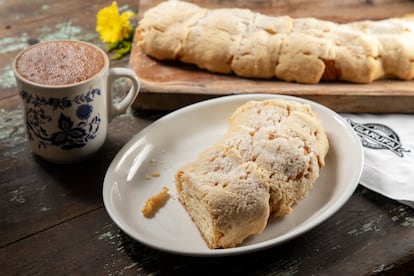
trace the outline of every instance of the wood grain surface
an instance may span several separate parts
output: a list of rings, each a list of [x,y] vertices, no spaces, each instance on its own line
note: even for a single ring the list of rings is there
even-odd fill
[[[286,82],[275,80],[263,80],[242,78],[232,75],[215,74],[199,69],[195,66],[173,61],[158,61],[148,56],[134,43],[128,66],[136,71],[142,82],[142,92],[133,106],[138,109],[172,110],[195,102],[218,96],[245,93],[265,93],[291,95],[306,98],[320,103],[338,112],[414,113],[414,81],[388,80],[379,80],[369,84],[355,84],[343,82],[322,82],[318,84],[310,85]],[[292,17],[304,17],[309,16],[339,22],[348,22],[357,20],[370,19],[375,20],[399,16],[414,11],[414,1],[408,1],[299,1],[295,0],[285,1],[210,1],[194,0],[190,1],[209,8],[225,7],[240,7],[247,8],[270,15],[288,15]],[[139,19],[146,11],[161,1],[140,0],[139,9]]]
[[[106,212],[102,197],[102,187],[107,169],[118,152],[134,135],[167,113],[142,110],[131,111],[116,118],[109,125],[107,141],[98,153],[91,159],[75,165],[56,165],[45,162],[32,154],[29,148],[25,131],[22,103],[18,96],[11,68],[11,62],[18,52],[33,43],[56,38],[85,40],[104,48],[95,31],[95,15],[100,8],[109,5],[111,1],[97,0],[86,1],[80,0],[59,1],[47,0],[0,0],[0,213],[0,275],[253,275],[284,275],[288,276],[309,275],[407,275],[414,270],[414,209],[384,197],[360,185],[348,202],[330,218],[307,233],[281,245],[251,254],[222,258],[203,258],[177,255],[159,251],[134,240],[117,227]],[[138,4],[136,0],[118,0],[118,7],[137,11]],[[125,57],[120,60],[112,60],[111,66],[128,67],[129,58]],[[116,100],[124,94],[126,86],[120,85],[115,88]],[[286,10],[285,4],[294,1],[268,1]],[[304,7],[321,1],[296,1]],[[395,6],[392,2],[382,2],[390,9]],[[217,4],[232,1],[210,1]],[[261,5],[268,5],[263,1],[257,1]],[[376,5],[378,1],[373,0],[371,5]]]

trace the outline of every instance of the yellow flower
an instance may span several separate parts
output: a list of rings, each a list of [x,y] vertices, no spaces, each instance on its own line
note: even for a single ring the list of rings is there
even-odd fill
[[[117,3],[114,1],[110,6],[102,8],[97,14],[97,18],[96,31],[100,34],[100,39],[104,42],[111,43],[115,43],[127,39],[130,35],[133,29],[130,23],[129,19],[134,16],[135,16],[134,12],[128,11],[119,14]]]

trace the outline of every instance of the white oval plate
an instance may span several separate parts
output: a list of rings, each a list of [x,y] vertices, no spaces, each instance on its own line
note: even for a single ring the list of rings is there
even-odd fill
[[[362,172],[363,164],[363,151],[360,141],[345,120],[333,111],[319,104],[303,99],[289,96],[260,94],[246,94],[242,95],[221,97],[191,105],[171,113],[153,123],[134,136],[118,153],[108,169],[104,180],[103,197],[105,207],[112,220],[128,235],[138,241],[151,247],[168,252],[187,255],[204,256],[233,255],[261,250],[287,241],[308,231],[334,214],[350,197],[356,188]],[[280,219],[270,219],[264,232],[249,238],[240,246],[235,248],[210,250],[206,245],[196,227],[177,198],[174,180],[175,172],[185,164],[195,159],[201,151],[214,143],[222,137],[227,129],[228,118],[237,107],[250,100],[263,100],[270,98],[282,98],[310,104],[313,110],[319,114],[330,143],[330,147],[326,160],[326,164],[313,188],[304,199],[294,206],[292,214]],[[148,198],[160,192],[163,186],[169,187],[170,199],[152,218],[145,218],[141,213],[141,209]],[[154,173],[160,173],[158,177],[151,176]]]

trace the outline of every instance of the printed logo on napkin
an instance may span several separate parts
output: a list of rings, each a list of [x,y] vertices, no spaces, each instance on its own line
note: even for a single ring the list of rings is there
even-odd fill
[[[369,123],[361,124],[353,121],[347,118],[347,120],[350,124],[356,133],[360,138],[363,146],[368,148],[375,149],[384,149],[389,150],[394,153],[400,157],[404,157],[404,152],[410,152],[410,150],[403,148],[399,137],[396,132],[389,127],[382,124],[374,123]]]

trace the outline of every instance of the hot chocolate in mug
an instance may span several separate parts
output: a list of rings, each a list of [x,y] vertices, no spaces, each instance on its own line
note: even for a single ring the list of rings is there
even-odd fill
[[[46,160],[56,163],[70,163],[80,161],[89,157],[101,147],[106,139],[108,123],[116,116],[126,112],[137,96],[140,88],[139,80],[135,72],[127,68],[109,68],[109,59],[105,52],[99,48],[89,43],[73,40],[57,40],[36,44],[24,50],[17,55],[13,63],[13,69],[18,90],[24,106],[24,116],[28,140],[33,152]],[[119,78],[126,78],[130,80],[131,87],[127,94],[119,103],[114,104],[112,84]]]

